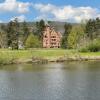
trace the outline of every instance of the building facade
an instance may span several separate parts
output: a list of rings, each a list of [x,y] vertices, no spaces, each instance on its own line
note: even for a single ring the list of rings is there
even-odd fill
[[[44,31],[43,34],[43,47],[46,48],[59,48],[60,46],[60,44],[62,36],[60,32],[57,32],[54,30],[55,29],[49,26],[46,26]]]

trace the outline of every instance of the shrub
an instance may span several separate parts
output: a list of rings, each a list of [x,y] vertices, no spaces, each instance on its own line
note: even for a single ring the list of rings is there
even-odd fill
[[[81,48],[79,51],[82,52],[96,52],[100,51],[100,39],[96,39],[98,40],[95,40],[90,43],[86,46]]]
[[[28,37],[25,43],[25,47],[28,48],[37,48],[41,47],[41,41],[39,41],[38,37],[34,35],[31,33]]]
[[[100,41],[99,40],[95,40],[95,42],[94,40],[92,44],[91,42],[89,46],[88,45],[88,50],[91,52],[95,52],[100,51]]]
[[[86,47],[81,47],[83,48],[79,49],[79,52],[89,52],[88,48]]]

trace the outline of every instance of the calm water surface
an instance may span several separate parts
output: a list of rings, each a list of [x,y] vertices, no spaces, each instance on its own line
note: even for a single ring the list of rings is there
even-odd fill
[[[75,62],[57,63],[53,63],[38,65],[40,64],[32,64],[18,65],[0,66],[0,100],[100,100],[100,63],[99,61],[95,62],[91,61],[92,62]]]

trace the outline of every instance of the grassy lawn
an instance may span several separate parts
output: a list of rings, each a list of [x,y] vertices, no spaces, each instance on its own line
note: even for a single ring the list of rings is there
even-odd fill
[[[76,51],[70,50],[56,49],[33,49],[31,50],[0,50],[0,58],[4,58],[2,57],[7,58],[19,58],[17,59],[22,58],[32,58],[33,56],[36,57],[41,57],[45,58],[54,57],[58,57],[71,54]]]
[[[100,52],[89,52],[85,53],[80,53],[80,55],[85,56],[100,56]]]
[[[3,64],[8,63],[9,63],[13,60],[20,59],[31,59],[33,57],[37,57],[49,59],[55,59],[60,57],[69,56],[69,57],[72,56],[78,56],[76,55],[85,56],[100,56],[100,52],[94,52],[96,53],[93,52],[89,53],[91,52],[85,53],[80,53],[75,50],[71,50],[57,49],[38,49],[24,50],[13,50],[1,49],[0,52],[0,63],[5,63]]]

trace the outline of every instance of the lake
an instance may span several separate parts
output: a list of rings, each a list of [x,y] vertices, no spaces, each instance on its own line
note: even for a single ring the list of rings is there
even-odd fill
[[[39,64],[24,64],[12,65],[8,65],[0,66],[0,100],[100,100],[100,62],[98,61],[86,61],[82,62],[73,62],[57,63]]]

